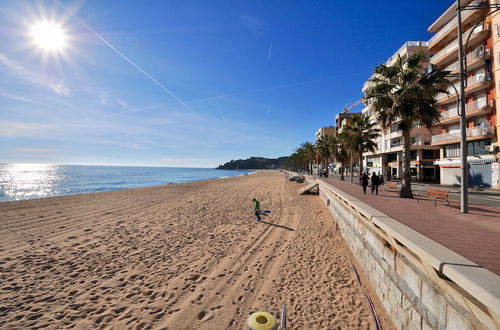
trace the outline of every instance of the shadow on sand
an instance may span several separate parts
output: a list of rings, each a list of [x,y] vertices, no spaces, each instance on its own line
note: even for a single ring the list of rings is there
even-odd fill
[[[270,226],[281,228],[291,231],[296,231],[294,230],[296,229],[285,226],[276,224],[262,220],[260,220],[260,223],[262,223],[266,224]]]

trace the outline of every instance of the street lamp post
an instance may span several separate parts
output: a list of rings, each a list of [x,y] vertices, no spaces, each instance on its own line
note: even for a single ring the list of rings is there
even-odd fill
[[[467,76],[466,64],[466,58],[463,53],[464,53],[462,36],[461,12],[465,10],[490,9],[495,9],[484,16],[473,26],[476,26],[487,16],[500,10],[500,4],[495,3],[489,4],[488,1],[480,1],[473,5],[462,6],[462,0],[457,0],[457,18],[458,46],[459,68],[460,92],[460,100],[458,105],[460,112],[459,110],[461,133],[461,140],[460,144],[461,148],[461,213],[468,213],[468,196],[469,174],[469,167],[467,161],[467,154],[466,125],[467,125],[465,107],[465,88]],[[466,42],[466,48],[470,37],[473,31],[471,31]]]
[[[461,138],[460,146],[461,150],[461,213],[468,213],[468,189],[469,175],[467,157],[466,123],[467,125],[465,110],[465,80],[467,77],[464,60],[466,60],[463,55],[461,13],[462,9],[461,4],[461,0],[457,0],[457,19],[458,41],[459,72],[460,90],[460,100],[458,106],[460,110],[459,113],[460,118]]]

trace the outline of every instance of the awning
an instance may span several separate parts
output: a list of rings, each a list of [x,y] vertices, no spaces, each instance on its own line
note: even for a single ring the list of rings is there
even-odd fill
[[[493,155],[485,155],[483,156],[475,156],[467,157],[467,162],[470,163],[492,163],[497,161],[497,157]]]
[[[484,163],[492,163],[497,161],[497,157],[493,155],[485,155],[481,156],[471,156],[467,157],[467,162],[471,164]],[[461,163],[461,159],[441,159],[443,160],[438,160],[434,161],[435,166],[436,165],[460,165]]]

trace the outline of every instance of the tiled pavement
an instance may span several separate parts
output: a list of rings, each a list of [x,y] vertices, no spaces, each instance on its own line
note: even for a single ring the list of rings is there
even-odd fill
[[[348,194],[377,209],[402,223],[489,270],[500,276],[500,208],[474,205],[469,205],[469,214],[460,214],[460,203],[456,201],[450,201],[450,207],[444,202],[439,202],[436,208],[432,200],[422,200],[418,204],[416,199],[403,199],[393,192],[388,194],[383,189],[379,189],[379,195],[371,195],[369,186],[365,196],[360,185],[332,178],[322,180],[342,190]]]

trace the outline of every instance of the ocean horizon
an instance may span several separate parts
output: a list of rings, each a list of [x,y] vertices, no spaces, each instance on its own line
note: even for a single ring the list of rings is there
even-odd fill
[[[0,168],[0,202],[32,199],[116,190],[154,186],[239,176],[255,172],[247,170],[219,170],[211,168],[171,167],[136,166],[73,165],[31,164],[15,164],[1,163]]]

